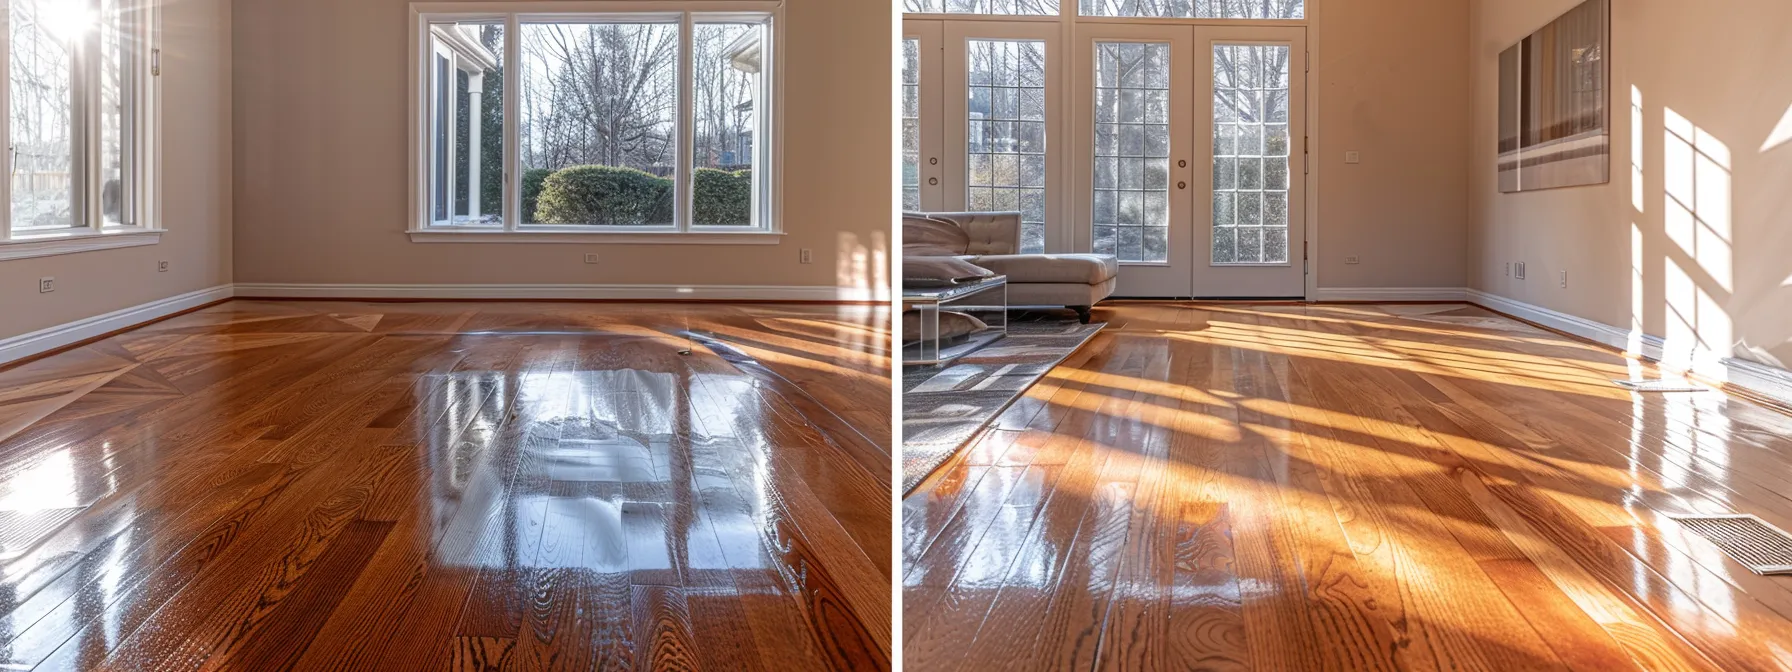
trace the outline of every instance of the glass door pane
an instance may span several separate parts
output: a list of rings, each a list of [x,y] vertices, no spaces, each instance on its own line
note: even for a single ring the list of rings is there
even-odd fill
[[[966,120],[967,202],[969,211],[1018,211],[1022,213],[1022,253],[1044,253],[1046,246],[1046,43],[1039,40],[999,40],[971,39],[967,46],[968,107]]]
[[[1212,260],[1214,264],[1284,264],[1289,262],[1289,175],[1290,171],[1289,80],[1290,47],[1283,45],[1216,45],[1213,49],[1213,227]]]
[[[921,186],[921,152],[920,61],[921,41],[917,39],[904,39],[902,49],[902,92],[901,96],[902,168],[902,207],[905,212],[922,211]]]
[[[1115,255],[1121,262],[1165,263],[1169,260],[1170,82],[1170,45],[1166,43],[1097,42],[1095,50],[1094,128],[1092,211],[1094,253]]]

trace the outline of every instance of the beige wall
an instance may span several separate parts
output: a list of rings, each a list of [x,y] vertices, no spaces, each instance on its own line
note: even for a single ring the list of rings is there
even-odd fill
[[[1468,0],[1310,0],[1317,34],[1315,94],[1319,136],[1312,151],[1319,170],[1319,253],[1314,261],[1320,288],[1456,288],[1466,283],[1468,108],[1467,56],[1461,47],[1468,37]],[[1345,164],[1346,151],[1361,151],[1361,164]],[[1346,265],[1349,256],[1361,257],[1360,265]]]
[[[1495,170],[1498,52],[1577,4],[1577,0],[1475,0],[1473,10],[1474,149],[1471,163],[1472,195],[1471,287],[1621,328],[1640,325],[1648,334],[1676,338],[1692,330],[1726,356],[1732,345],[1745,344],[1758,362],[1792,362],[1792,145],[1770,143],[1777,133],[1792,133],[1792,78],[1781,72],[1792,59],[1792,4],[1781,0],[1735,0],[1720,3],[1677,0],[1624,0],[1613,3],[1612,93],[1614,150],[1610,185],[1510,195],[1498,194]],[[1668,159],[1674,144],[1665,133],[1671,113],[1689,121],[1705,134],[1712,162],[1699,176],[1695,207],[1710,225],[1705,242],[1687,249],[1668,235],[1668,186],[1681,182],[1679,169],[1693,162]],[[1633,137],[1641,142],[1641,182],[1632,179]],[[1526,261],[1528,280],[1506,277],[1507,262]],[[1633,87],[1641,95],[1641,127],[1632,124],[1630,109]],[[1641,249],[1632,249],[1632,227],[1640,234]],[[1569,272],[1568,288],[1560,287],[1561,271]],[[1641,262],[1633,284],[1633,252]],[[1640,188],[1640,209],[1633,202],[1633,187]],[[1729,169],[1714,167],[1727,152]],[[1673,281],[1681,271],[1690,282]],[[1677,324],[1686,315],[1690,330]]]
[[[893,216],[891,41],[893,16],[887,0],[789,0],[786,11],[784,185],[783,242],[777,246],[417,244],[407,238],[407,0],[238,0],[235,15],[237,281],[249,283],[448,284],[664,284],[811,286],[871,286],[889,277],[868,268],[872,259],[887,258],[887,238]],[[800,248],[814,249],[813,265],[799,265]],[[600,253],[602,264],[588,266],[581,261],[588,252]]]
[[[168,231],[158,245],[0,262],[0,340],[5,338],[231,282],[230,126],[230,0],[166,0],[163,5],[162,146],[163,222]],[[55,276],[58,290],[48,295],[37,293],[37,278]],[[170,261],[170,272],[158,273],[157,263]]]

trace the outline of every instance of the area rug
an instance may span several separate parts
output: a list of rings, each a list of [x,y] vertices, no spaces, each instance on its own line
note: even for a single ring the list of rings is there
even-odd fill
[[[1099,332],[1106,323],[1085,325],[1056,313],[1026,313],[1011,319],[1008,336],[947,366],[905,366],[903,372],[902,436],[903,492],[908,493],[953,456],[1017,398]]]

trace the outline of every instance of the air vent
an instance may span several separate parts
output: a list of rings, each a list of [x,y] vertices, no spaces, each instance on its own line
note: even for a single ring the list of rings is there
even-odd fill
[[[1702,515],[1698,516],[1668,516],[1693,532],[1713,543],[1732,558],[1759,575],[1792,574],[1792,536],[1753,515]]]
[[[1660,393],[1705,392],[1712,389],[1683,380],[1613,380],[1614,384],[1637,392]]]

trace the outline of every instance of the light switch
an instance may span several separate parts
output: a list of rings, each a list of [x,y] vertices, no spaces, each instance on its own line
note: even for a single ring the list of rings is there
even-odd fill
[[[1345,154],[1345,164],[1361,164],[1361,155],[1359,151],[1347,151]]]

